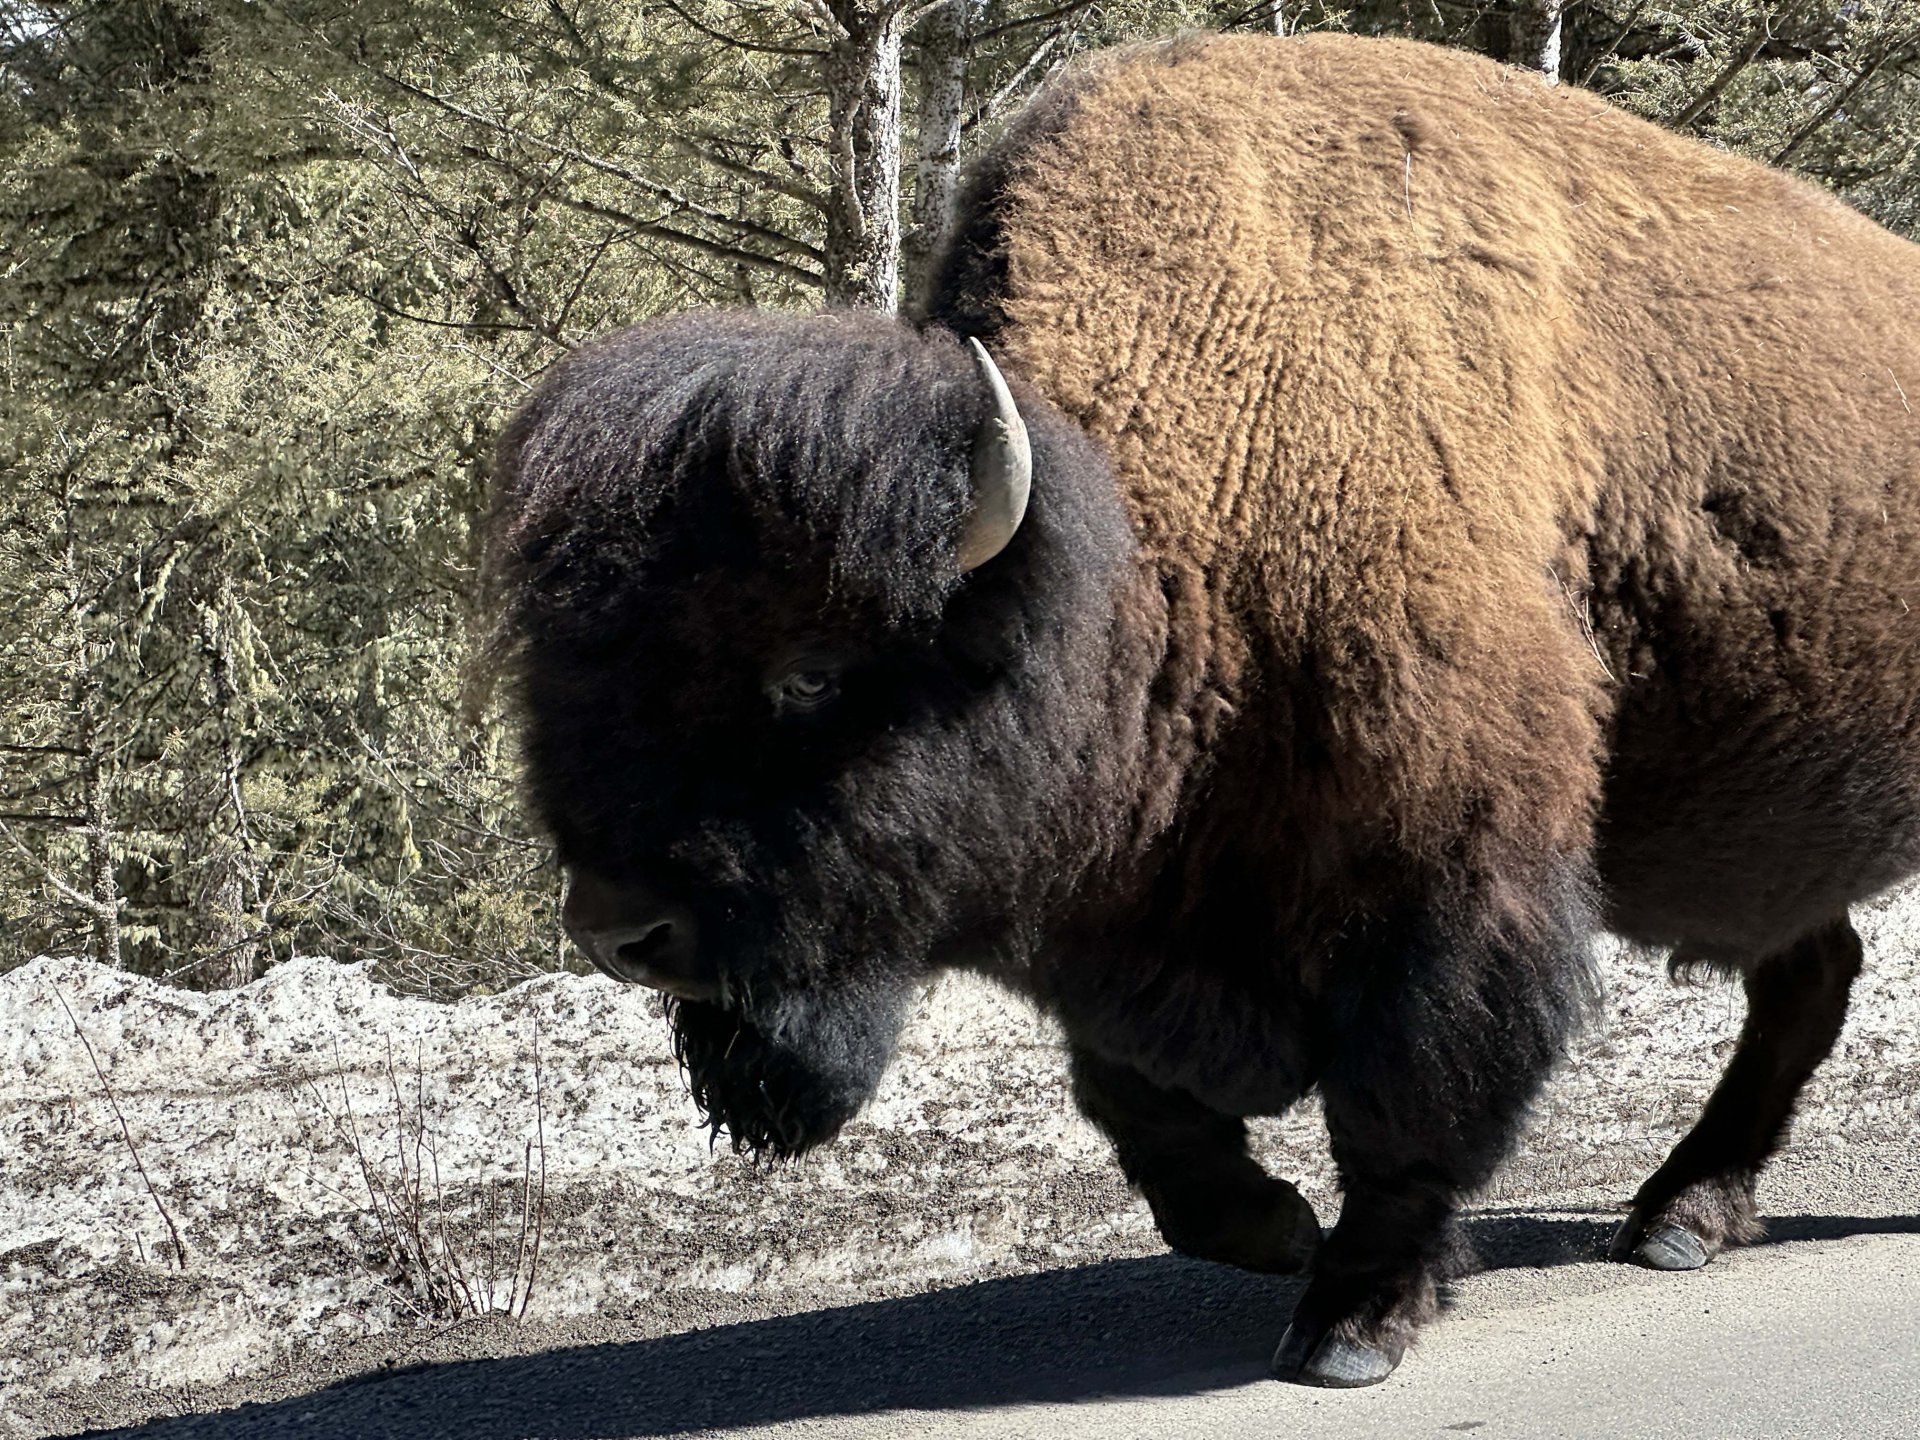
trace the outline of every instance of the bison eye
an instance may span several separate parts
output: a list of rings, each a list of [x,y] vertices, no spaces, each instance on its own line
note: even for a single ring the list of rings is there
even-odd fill
[[[783,713],[809,713],[817,711],[832,701],[838,693],[838,679],[832,672],[818,669],[798,669],[783,675],[768,688],[777,710]]]

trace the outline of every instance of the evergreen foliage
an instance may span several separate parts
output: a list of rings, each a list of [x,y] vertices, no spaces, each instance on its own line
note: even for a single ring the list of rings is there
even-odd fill
[[[693,304],[888,303],[903,243],[910,286],[943,218],[937,187],[1053,69],[1084,49],[1183,28],[1341,29],[1414,35],[1506,56],[1540,53],[1543,0],[1359,0],[1352,5],[1236,0],[523,0],[479,8],[452,0],[114,0],[109,3],[0,3],[0,666],[0,966],[73,949],[196,986],[238,984],[297,951],[376,959],[397,982],[442,995],[566,962],[557,922],[559,876],[516,807],[513,737],[467,665],[484,626],[472,607],[490,447],[503,412],[566,349],[615,325]],[[1920,0],[1571,0],[1558,6],[1560,75],[1660,121],[1810,176],[1898,231],[1920,233]],[[849,86],[898,94],[898,179],[871,176],[874,139],[855,134]]]

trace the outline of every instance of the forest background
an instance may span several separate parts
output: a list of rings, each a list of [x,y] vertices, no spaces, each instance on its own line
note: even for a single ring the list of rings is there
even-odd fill
[[[692,304],[883,307],[911,301],[945,230],[959,168],[1055,69],[1086,49],[1177,30],[1339,30],[1419,36],[1543,69],[1673,128],[1803,174],[1898,232],[1920,236],[1920,0],[1367,0],[1347,6],[1252,0],[111,0],[0,3],[0,971],[41,953],[75,953],[193,987],[233,987],[299,952],[368,960],[399,987],[447,997],[570,963],[558,921],[559,873],[516,801],[512,716],[470,663],[485,629],[475,576],[492,441],[504,415],[557,357],[612,327]]]

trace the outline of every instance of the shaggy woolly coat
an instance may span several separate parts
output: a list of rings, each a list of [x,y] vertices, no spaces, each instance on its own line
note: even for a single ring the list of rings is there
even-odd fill
[[[1804,182],[1682,139],[1539,76],[1422,45],[1321,36],[1277,44],[1250,37],[1182,41],[1103,56],[1042,97],[981,169],[932,318],[985,336],[1007,365],[1104,445],[1149,564],[1179,615],[1170,641],[1190,692],[1165,723],[1205,739],[1224,716],[1289,737],[1290,764],[1243,749],[1214,787],[1247,815],[1303,816],[1326,869],[1389,834],[1402,853],[1495,879],[1536,873],[1541,856],[1597,856],[1611,923],[1632,936],[1730,959],[1769,950],[1920,865],[1920,250]]]
[[[881,316],[680,315],[621,333],[557,366],[502,441],[500,561],[523,651],[532,789],[572,877],[569,926],[607,969],[675,990],[674,1039],[700,1108],[740,1146],[792,1155],[835,1134],[878,1085],[915,984],[944,965],[987,967],[1046,1003],[1068,1033],[1077,1102],[1105,1131],[1171,1244],[1257,1270],[1313,1269],[1275,1369],[1325,1385],[1378,1381],[1432,1309],[1457,1203],[1499,1163],[1586,996],[1586,945],[1599,923],[1747,973],[1749,1025],[1708,1116],[1640,1192],[1621,1243],[1652,1263],[1702,1263],[1711,1245],[1753,1233],[1752,1181],[1838,1027],[1860,955],[1844,907],[1920,866],[1920,592],[1920,253],[1810,188],[1482,60],[1407,43],[1239,37],[1143,47],[1096,59],[1045,91],[977,170],[929,313],[917,330]],[[960,335],[983,336],[1009,375],[1034,446],[1032,502],[1002,552],[966,574],[956,558],[976,492],[969,459],[990,402]],[[1334,1232],[1247,1153],[1243,1115],[1279,1112],[1317,1086],[1346,1198]]]

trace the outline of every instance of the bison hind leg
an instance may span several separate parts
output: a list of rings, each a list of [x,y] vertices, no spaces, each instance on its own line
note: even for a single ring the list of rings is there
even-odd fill
[[[1184,1092],[1158,1086],[1138,1072],[1075,1045],[1072,1054],[1073,1092],[1080,1109],[1112,1140],[1123,1171],[1147,1200],[1163,1239],[1178,1253],[1261,1273],[1296,1274],[1308,1268],[1318,1248],[1321,1229],[1310,1205],[1289,1182],[1270,1176],[1247,1151],[1247,1131],[1243,1120],[1214,1110]]]
[[[1266,1174],[1250,1157],[1244,1166],[1222,1167],[1181,1182],[1141,1185],[1163,1239],[1178,1253],[1255,1272],[1274,1274],[1297,1274],[1308,1268],[1319,1246],[1319,1223],[1310,1205],[1291,1183]]]
[[[1844,1021],[1852,984],[1861,967],[1861,942],[1844,915],[1751,966],[1729,967],[1717,960],[1714,968],[1740,968],[1748,1000],[1748,1013],[1735,1054],[1695,1126],[1640,1189],[1610,1248],[1610,1257],[1666,1271],[1703,1267],[1724,1245],[1749,1243],[1764,1233],[1753,1195],[1758,1175],[1783,1138],[1802,1087],[1830,1051]],[[1675,973],[1687,967],[1684,951],[1676,957]]]

